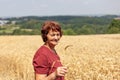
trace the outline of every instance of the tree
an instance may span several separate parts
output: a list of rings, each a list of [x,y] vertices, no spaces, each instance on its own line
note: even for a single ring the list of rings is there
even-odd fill
[[[71,29],[67,29],[62,32],[66,35],[75,35],[76,33]]]
[[[80,34],[94,34],[95,32],[92,27],[85,25],[81,27],[83,28],[80,29]]]
[[[116,19],[112,20],[112,21],[109,27],[108,28],[108,33],[120,33],[120,19]]]

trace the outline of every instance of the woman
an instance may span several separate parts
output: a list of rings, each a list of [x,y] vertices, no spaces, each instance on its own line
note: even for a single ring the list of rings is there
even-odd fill
[[[33,63],[35,74],[35,80],[64,80],[64,77],[67,72],[67,68],[62,66],[61,61],[60,63],[60,59],[54,48],[55,48],[55,47],[58,43],[58,42],[62,36],[62,33],[60,25],[57,22],[53,21],[46,21],[43,25],[41,31],[42,38],[44,42],[44,44],[39,48],[35,54],[33,59]]]

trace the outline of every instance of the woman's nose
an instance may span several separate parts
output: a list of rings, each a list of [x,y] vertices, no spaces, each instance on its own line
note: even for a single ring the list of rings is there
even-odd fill
[[[58,39],[58,36],[56,35],[53,37],[56,39]]]

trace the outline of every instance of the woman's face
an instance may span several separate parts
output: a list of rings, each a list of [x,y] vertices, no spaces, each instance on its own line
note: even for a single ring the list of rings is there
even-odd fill
[[[61,36],[60,37],[60,32],[56,31],[53,31],[51,29],[47,35],[47,42],[49,45],[56,46],[57,45],[59,40],[60,40]]]

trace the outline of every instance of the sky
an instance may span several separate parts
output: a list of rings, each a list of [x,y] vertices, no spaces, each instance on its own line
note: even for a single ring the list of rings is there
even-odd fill
[[[111,15],[120,15],[120,0],[0,0],[0,17],[10,17],[31,16],[48,16],[65,15],[102,15],[106,14]]]

